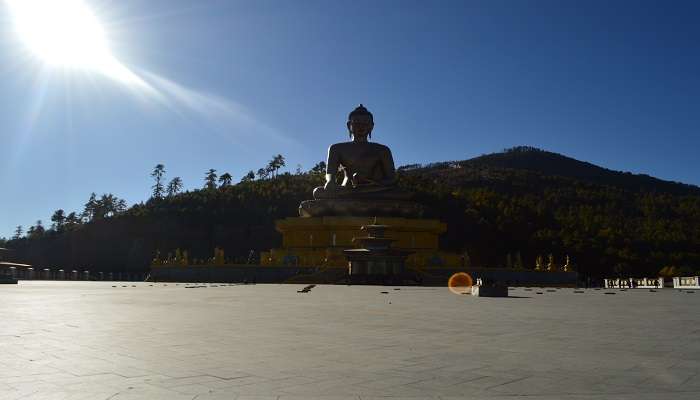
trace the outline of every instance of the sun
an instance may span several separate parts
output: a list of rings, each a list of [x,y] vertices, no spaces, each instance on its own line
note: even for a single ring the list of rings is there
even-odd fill
[[[34,54],[49,64],[62,66],[91,67],[102,62],[106,58],[110,56],[103,28],[84,2],[79,0],[50,1],[42,0],[8,0],[14,23],[19,36]]]
[[[98,72],[125,83],[137,83],[141,80],[113,56],[108,45],[105,32],[99,20],[83,0],[5,0],[10,10],[16,32],[21,40],[33,55],[49,66],[89,70]]]

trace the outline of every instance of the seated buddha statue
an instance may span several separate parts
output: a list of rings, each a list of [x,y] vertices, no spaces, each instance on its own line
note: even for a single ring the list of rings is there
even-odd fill
[[[333,144],[329,147],[326,165],[325,185],[314,189],[313,194],[314,200],[302,202],[299,213],[303,216],[342,215],[414,215],[420,213],[418,205],[407,201],[412,197],[411,193],[397,187],[397,177],[391,151],[387,146],[369,141],[374,125],[373,115],[361,104],[349,114],[347,125],[351,141]],[[336,176],[340,170],[344,176],[341,183],[336,182]]]

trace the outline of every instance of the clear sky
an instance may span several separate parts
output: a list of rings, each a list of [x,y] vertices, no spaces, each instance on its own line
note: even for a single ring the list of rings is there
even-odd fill
[[[47,226],[53,210],[80,211],[91,192],[116,194],[131,204],[148,199],[151,189],[150,171],[158,163],[165,164],[168,179],[180,175],[187,189],[201,187],[206,169],[232,173],[237,181],[247,170],[262,168],[275,153],[285,155],[289,170],[308,169],[323,158],[328,145],[348,138],[344,124],[349,111],[362,102],[375,116],[374,140],[391,146],[397,165],[469,158],[518,145],[535,146],[607,167],[700,185],[700,3],[696,1],[465,1],[386,1],[84,0],[103,28],[109,52],[95,44],[91,33],[64,34],[61,30],[75,28],[66,12],[39,8],[22,13],[23,23],[49,27],[50,50],[73,51],[74,65],[63,64],[38,53],[18,25],[17,0],[0,0],[0,236],[10,237],[16,225],[29,226],[40,218]],[[94,47],[72,46],[72,40]]]

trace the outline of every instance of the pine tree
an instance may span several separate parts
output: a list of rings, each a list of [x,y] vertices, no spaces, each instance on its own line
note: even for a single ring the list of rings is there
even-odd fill
[[[152,194],[152,198],[156,199],[160,199],[163,197],[164,189],[162,181],[165,174],[165,169],[163,164],[157,164],[150,176],[155,179],[155,183],[152,187],[153,191]]]
[[[166,193],[167,197],[172,197],[176,195],[181,191],[183,184],[182,179],[179,177],[175,177],[168,183]]]
[[[275,176],[279,175],[278,174],[278,170],[286,166],[286,162],[284,157],[280,154],[279,154],[272,158],[274,163],[275,169]]]
[[[315,174],[325,174],[326,172],[326,165],[325,161],[319,161],[310,171],[310,173]]]
[[[97,205],[98,207],[96,193],[92,192],[88,201],[84,206],[84,209],[80,216],[86,221],[92,221],[94,218]]]
[[[242,177],[241,182],[246,182],[253,181],[255,178],[255,174],[251,169],[247,174]]]
[[[212,190],[217,188],[216,181],[217,181],[217,177],[216,170],[214,169],[209,169],[205,176],[205,183],[204,188],[207,189]]]
[[[14,234],[12,238],[13,240],[17,240],[21,238],[23,233],[23,229],[22,225],[18,225],[15,229]]]
[[[30,230],[28,231],[28,235],[31,239],[35,239],[39,238],[43,236],[45,232],[45,228],[44,228],[41,220],[37,220],[35,226],[30,227]]]
[[[75,212],[72,212],[67,215],[65,222],[65,225],[66,229],[70,230],[75,229],[76,226],[80,224],[80,218],[77,216]]]
[[[116,214],[120,214],[126,211],[127,209],[127,204],[125,200],[123,199],[118,199],[118,197],[115,203],[114,212]]]
[[[54,212],[54,213],[51,218],[52,223],[53,221],[52,229],[56,231],[57,232],[62,232],[64,228],[66,217],[65,218],[65,213],[63,209],[59,209]]]
[[[228,173],[223,173],[219,178],[220,188],[226,187],[231,185],[232,181],[232,176]]]

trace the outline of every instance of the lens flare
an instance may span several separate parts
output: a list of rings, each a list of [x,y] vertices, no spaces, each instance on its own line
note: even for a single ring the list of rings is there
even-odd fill
[[[448,283],[448,288],[452,293],[457,294],[466,294],[471,292],[471,288],[473,284],[473,280],[471,276],[464,272],[459,272],[454,274],[449,278]]]

